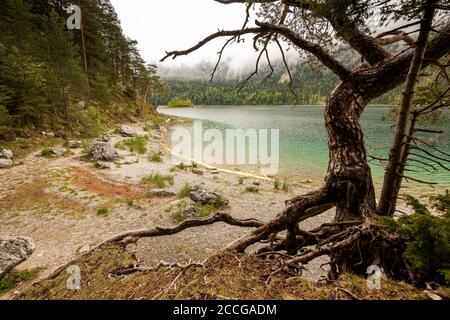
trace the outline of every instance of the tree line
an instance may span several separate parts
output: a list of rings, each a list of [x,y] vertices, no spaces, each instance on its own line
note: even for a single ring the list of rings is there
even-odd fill
[[[207,62],[203,62],[191,68],[187,67],[176,67],[164,71],[161,82],[167,87],[168,94],[161,99],[161,104],[167,105],[173,98],[190,99],[196,105],[292,105],[296,104],[305,105],[324,105],[329,94],[338,83],[338,79],[333,73],[309,64],[298,62],[291,67],[292,77],[292,83],[281,60],[272,62],[273,72],[267,64],[260,66],[257,74],[249,81],[242,85],[249,76],[245,73],[237,75],[232,72],[230,66],[225,63],[219,67],[211,82],[210,73],[214,70],[214,66]],[[401,89],[396,89],[374,100],[373,104],[391,104],[395,102],[401,93]],[[271,78],[266,76],[272,73]]]

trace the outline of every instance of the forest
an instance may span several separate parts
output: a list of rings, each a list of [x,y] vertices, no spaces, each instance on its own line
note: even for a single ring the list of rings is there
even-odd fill
[[[163,105],[167,105],[170,100],[176,97],[184,99],[191,99],[195,105],[320,105],[324,105],[328,94],[339,81],[335,75],[325,69],[309,64],[305,62],[291,65],[292,73],[292,83],[281,60],[277,60],[272,63],[273,73],[267,64],[261,65],[257,73],[250,81],[246,82],[247,73],[243,72],[239,75],[229,73],[230,67],[224,62],[217,71],[212,80],[210,76],[215,66],[211,63],[203,62],[191,67],[182,67],[162,68],[162,77],[161,82],[167,87],[167,95],[159,102]],[[401,93],[401,87],[388,93],[374,100],[373,104],[380,104],[384,105],[393,104]],[[270,78],[266,77],[271,74]]]
[[[116,12],[109,1],[86,0],[80,3],[83,14],[80,29],[68,30],[65,22],[70,16],[66,10],[71,1],[4,0],[0,5],[0,31],[2,35],[0,46],[0,137],[4,139],[12,139],[16,136],[27,136],[38,128],[47,128],[51,130],[66,129],[88,135],[97,134],[109,119],[124,117],[131,114],[139,115],[147,112],[147,95],[161,89],[155,66],[146,64],[137,48],[137,42],[124,36]]]

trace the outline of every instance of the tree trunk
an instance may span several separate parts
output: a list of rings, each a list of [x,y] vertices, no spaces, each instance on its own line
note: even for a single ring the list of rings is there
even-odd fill
[[[335,222],[361,220],[375,213],[376,203],[371,171],[367,161],[367,156],[364,141],[364,137],[360,123],[360,116],[367,102],[360,99],[355,99],[356,94],[350,83],[341,83],[333,92],[328,101],[325,114],[325,123],[329,138],[329,166],[326,181],[326,185],[335,200],[336,210]]]
[[[405,145],[405,140],[407,128],[407,123],[413,97],[419,73],[424,59],[435,9],[435,0],[428,0],[426,3],[424,16],[421,22],[421,28],[414,55],[406,81],[406,87],[404,92],[401,106],[396,125],[394,140],[390,153],[389,160],[386,171],[380,199],[377,211],[378,215],[391,216],[395,213],[396,205],[396,200],[398,196],[399,188],[401,181],[401,177],[400,173],[402,150]]]
[[[81,39],[83,55],[83,66],[84,68],[85,80],[89,91],[90,89],[89,78],[88,73],[87,54],[85,42],[84,28],[83,19],[83,15],[81,11],[81,15],[80,20],[81,18],[80,25]]]

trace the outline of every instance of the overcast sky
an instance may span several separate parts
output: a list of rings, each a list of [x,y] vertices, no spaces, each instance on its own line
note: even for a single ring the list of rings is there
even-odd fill
[[[131,38],[137,40],[143,57],[148,63],[154,63],[163,57],[166,51],[185,49],[195,44],[206,36],[217,31],[217,29],[238,29],[242,26],[245,16],[245,6],[241,4],[224,5],[211,0],[165,0],[161,1],[149,0],[110,0],[117,12],[125,34]],[[180,64],[194,64],[203,60],[211,60],[217,57],[217,53],[224,41],[216,40],[200,50],[188,56],[176,58],[175,62],[170,61],[165,65]],[[254,52],[251,45],[249,41],[244,45],[230,47],[226,53],[225,59],[231,59],[234,64],[246,64],[254,60]]]

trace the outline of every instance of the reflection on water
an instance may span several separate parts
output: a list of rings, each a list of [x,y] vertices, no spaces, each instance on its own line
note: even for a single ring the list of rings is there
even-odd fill
[[[317,185],[321,184],[326,172],[328,159],[327,134],[324,125],[324,108],[316,106],[303,106],[299,107],[283,106],[211,106],[203,107],[170,109],[165,107],[160,107],[157,111],[170,115],[203,120],[203,129],[214,128],[221,130],[228,128],[256,129],[271,128],[280,128],[280,176],[287,177],[292,181],[304,181],[310,178]],[[382,116],[388,112],[388,107],[367,107],[362,118],[362,123],[367,148],[370,153],[379,157],[386,157],[392,140],[393,130],[393,123],[389,121],[383,121]],[[432,173],[416,168],[413,169],[421,172],[414,172],[414,177],[440,183],[439,189],[450,188],[450,175],[448,171],[442,169]],[[435,143],[444,151],[450,153],[449,131],[434,138]],[[376,163],[371,163],[375,185],[379,187],[383,180],[384,168]],[[428,187],[411,183],[406,185],[416,192],[420,190],[433,191]],[[432,128],[446,129],[447,123],[436,125]],[[251,170],[242,166],[241,170]],[[192,125],[186,122],[187,127]]]

